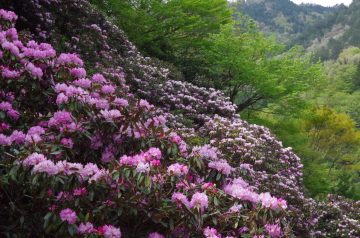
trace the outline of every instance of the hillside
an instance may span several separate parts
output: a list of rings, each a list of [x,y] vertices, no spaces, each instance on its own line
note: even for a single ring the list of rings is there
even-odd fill
[[[360,47],[360,33],[359,29],[360,25],[360,1],[354,0],[350,6],[348,7],[343,6],[339,8],[334,12],[321,21],[308,28],[304,31],[302,36],[298,37],[293,43],[299,43],[304,45],[304,46],[317,53],[317,56],[323,60],[332,59],[336,59],[343,50],[351,46]]]
[[[309,27],[325,19],[328,15],[338,11],[339,7],[324,7],[317,5],[306,4],[298,5],[289,0],[249,0],[247,1],[239,1],[235,4],[238,11],[251,17],[259,24],[261,30],[269,34],[274,33],[279,40],[286,43],[290,43],[292,40],[301,36],[306,32]]]
[[[0,202],[0,234],[5,237],[81,237],[130,238],[145,237],[154,238],[177,237],[233,238],[238,237],[356,237],[360,236],[360,203],[330,194],[327,200],[317,201],[309,197],[303,185],[303,164],[291,148],[286,148],[268,128],[248,123],[237,114],[237,106],[221,91],[178,80],[176,69],[168,68],[169,64],[151,57],[144,57],[110,17],[86,0],[17,0],[1,0],[0,8]]]
[[[257,22],[261,30],[269,34],[275,34],[278,39],[290,46],[298,44],[302,45],[307,49],[316,53],[316,57],[320,57],[322,60],[335,59],[338,57],[341,51],[351,46],[360,46],[359,38],[360,14],[360,2],[356,0],[348,7],[343,5],[339,5],[332,7],[324,7],[317,5],[303,4],[299,5],[295,4],[289,0],[283,1],[269,0],[255,1],[251,1],[240,2],[237,8],[238,11],[251,17]]]

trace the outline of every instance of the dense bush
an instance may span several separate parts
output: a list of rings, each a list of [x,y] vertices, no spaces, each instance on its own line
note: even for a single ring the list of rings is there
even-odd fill
[[[112,74],[112,83],[101,74],[87,75],[83,62],[76,54],[57,54],[50,44],[21,41],[13,24],[16,19],[15,13],[1,10],[1,20],[1,115],[2,119],[0,139],[2,155],[2,203],[11,205],[1,209],[2,229],[7,236],[23,231],[33,235],[45,233],[58,235],[92,234],[110,237],[137,237],[141,236],[162,237],[157,232],[178,237],[194,237],[203,234],[207,237],[220,237],[220,233],[229,236],[237,236],[241,233],[258,234],[268,234],[274,237],[284,236],[292,232],[284,216],[287,206],[286,200],[272,196],[268,193],[260,193],[256,187],[251,186],[240,177],[243,169],[237,162],[237,167],[231,167],[218,150],[206,144],[192,149],[172,130],[165,126],[166,118],[155,112],[154,107],[145,100],[137,100],[127,89],[121,75]],[[37,223],[44,226],[34,228]]]

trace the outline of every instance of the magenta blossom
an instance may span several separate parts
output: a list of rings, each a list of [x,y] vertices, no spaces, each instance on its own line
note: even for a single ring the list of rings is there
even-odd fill
[[[99,228],[98,229],[99,233],[104,234],[102,235],[106,238],[121,238],[121,233],[120,229],[115,227],[111,225],[105,225]]]
[[[166,238],[164,236],[156,232],[152,233],[150,233],[148,237],[149,238]]]
[[[266,230],[271,237],[273,238],[280,237],[281,235],[281,227],[277,224],[266,224],[265,226]]]
[[[85,223],[82,223],[78,226],[77,231],[80,234],[90,234],[94,232],[95,230],[93,224],[89,222]]]
[[[60,213],[60,217],[62,221],[66,221],[70,224],[74,224],[77,220],[77,216],[75,212],[72,209],[68,208],[67,209],[63,209]]]
[[[221,236],[215,228],[207,227],[203,230],[204,237],[205,236],[207,238],[221,238]]]

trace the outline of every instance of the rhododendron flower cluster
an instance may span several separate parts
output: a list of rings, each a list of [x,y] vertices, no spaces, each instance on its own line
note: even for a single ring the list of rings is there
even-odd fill
[[[216,229],[214,228],[213,228],[208,227],[204,229],[204,233],[203,231],[205,237],[208,238],[219,238],[221,237],[218,233]]]
[[[156,232],[149,234],[148,238],[166,238],[164,236]]]
[[[198,192],[193,195],[189,204],[190,208],[200,208],[201,211],[204,211],[208,206],[208,198],[206,194]]]
[[[180,163],[177,163],[170,165],[167,170],[167,173],[171,175],[172,174],[177,175],[175,176],[179,176],[186,175],[187,174],[189,169],[188,168],[186,165],[178,164]]]
[[[281,235],[281,229],[279,225],[277,224],[271,225],[273,224],[266,224],[265,226],[266,230],[271,237],[280,237]]]
[[[18,16],[13,12],[4,10],[5,9],[0,9],[0,19],[1,19],[11,22],[15,22],[17,20]]]
[[[123,155],[120,159],[120,161],[119,161],[121,165],[134,166],[138,168],[138,170],[147,170],[150,168],[150,165],[155,167],[160,165],[160,161],[161,157],[162,157],[161,152],[158,148],[150,148],[148,151],[132,156]],[[147,168],[149,168],[148,169],[144,169]]]
[[[60,217],[62,221],[66,221],[67,222],[70,224],[74,224],[76,222],[77,218],[77,217],[76,213],[72,210],[68,208],[63,210],[60,213]]]

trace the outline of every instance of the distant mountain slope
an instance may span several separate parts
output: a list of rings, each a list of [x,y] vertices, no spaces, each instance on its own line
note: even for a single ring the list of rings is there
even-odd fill
[[[316,57],[323,60],[336,59],[343,49],[353,46],[360,47],[360,0],[354,0],[352,4],[348,7],[344,5],[337,5],[334,7],[324,7],[317,5],[304,4],[298,5],[288,0],[250,0],[246,1],[242,0],[234,4],[238,11],[249,16],[258,22],[259,26],[264,32],[269,34],[274,33],[280,41],[290,46],[297,44],[302,45],[310,51],[315,52]]]
[[[309,27],[325,19],[328,15],[337,11],[338,7],[325,7],[318,5],[314,5],[306,4],[298,5],[288,0],[253,0],[243,1],[245,0],[236,2],[236,7],[238,11],[249,16],[259,23],[260,28],[267,33],[275,33],[278,38],[283,42],[287,42],[288,43],[294,39],[299,37]]]
[[[336,11],[329,15],[321,21],[307,28],[293,43],[297,43],[303,45],[311,50],[316,52],[317,56],[324,60],[331,59],[336,59],[343,49],[353,46],[360,47],[360,0],[354,0],[352,4],[348,7],[343,6],[339,7]]]

